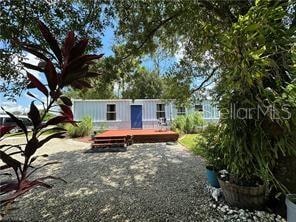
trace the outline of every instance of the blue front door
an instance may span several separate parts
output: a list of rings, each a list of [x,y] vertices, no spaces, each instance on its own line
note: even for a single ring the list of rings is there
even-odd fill
[[[142,127],[142,106],[140,105],[131,105],[131,128],[134,129],[141,129]]]

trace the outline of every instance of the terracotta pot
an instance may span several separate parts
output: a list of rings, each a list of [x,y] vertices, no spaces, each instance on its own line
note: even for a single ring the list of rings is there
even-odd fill
[[[231,183],[228,181],[224,181],[219,178],[218,179],[219,183],[222,189],[222,191],[226,201],[229,205],[241,208],[254,209],[258,209],[262,208],[265,202],[265,198],[266,190],[265,186],[261,185],[257,187],[253,187],[241,186]]]

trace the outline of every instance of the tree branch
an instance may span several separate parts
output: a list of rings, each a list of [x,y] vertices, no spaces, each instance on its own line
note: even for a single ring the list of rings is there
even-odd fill
[[[167,18],[161,21],[160,22],[159,24],[150,31],[140,45],[135,48],[134,50],[136,50],[136,51],[142,48],[155,34],[160,28],[175,18],[181,15],[183,11],[180,11],[174,14],[175,15],[170,16]],[[133,54],[131,53],[121,59],[124,60],[131,56]]]
[[[230,12],[229,8],[224,6],[225,7],[221,8],[216,7],[210,2],[206,0],[203,0],[199,2],[208,10],[213,12],[219,17],[223,20],[227,19],[230,23],[238,21],[237,20],[237,18]]]
[[[204,86],[214,75],[218,69],[218,67],[215,67],[207,78],[196,88],[192,90],[191,91],[190,93],[192,94],[197,91],[200,90],[203,86],[204,88]]]

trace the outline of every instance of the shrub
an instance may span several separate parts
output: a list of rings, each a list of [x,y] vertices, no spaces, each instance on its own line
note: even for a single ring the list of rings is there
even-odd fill
[[[185,120],[185,124],[183,130],[184,133],[189,134],[191,133],[194,125],[193,124],[192,119],[187,116]]]
[[[82,137],[90,135],[91,132],[93,128],[93,125],[92,118],[88,116],[86,116],[80,121],[82,122],[77,123],[76,126],[71,124],[67,124],[66,123],[65,128],[67,131],[68,135],[72,138]]]
[[[171,126],[171,130],[175,131],[182,134],[183,133],[186,119],[185,116],[178,116],[172,121]]]
[[[202,126],[204,124],[204,120],[201,112],[195,112],[189,115],[190,116],[191,116],[194,126]]]
[[[205,137],[200,134],[196,134],[195,138],[194,139],[195,145],[191,148],[193,149],[191,149],[194,154],[199,155],[203,157],[205,157],[204,149],[204,145],[206,142],[206,141]]]
[[[177,116],[173,121],[171,125],[171,128],[172,130],[182,134],[189,134],[196,133],[198,132],[200,127],[204,124],[204,121],[201,113],[199,112],[195,112],[184,116]]]
[[[210,124],[201,132],[200,136],[201,138],[197,141],[196,148],[198,150],[202,150],[203,155],[207,161],[207,165],[213,166],[214,169],[219,170],[223,168],[223,162],[222,164],[223,154],[220,145],[219,129],[218,125],[214,124]]]

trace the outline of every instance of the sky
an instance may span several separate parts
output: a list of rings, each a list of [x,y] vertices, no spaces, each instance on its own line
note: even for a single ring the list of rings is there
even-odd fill
[[[28,112],[29,108],[32,98],[27,95],[27,91],[24,91],[21,96],[16,98],[16,101],[9,101],[4,97],[2,93],[0,93],[0,107],[2,107],[6,110],[10,112],[19,111],[23,113]],[[104,53],[104,56],[108,56],[113,55],[112,47],[115,43],[114,31],[110,28],[106,29],[102,38],[102,47],[100,53]],[[160,65],[162,71],[166,70],[176,61],[182,58],[183,53],[181,49],[180,52],[176,53],[175,57],[168,58],[161,61]],[[143,64],[149,71],[153,70],[154,64],[150,58],[143,59]],[[30,54],[27,54],[27,63],[35,64],[39,63],[36,57]],[[36,76],[39,80],[44,81],[45,78],[43,73],[38,72],[33,70],[27,70]],[[45,100],[45,96],[37,90],[30,90],[30,92],[37,96],[40,99],[44,101]],[[36,104],[39,109],[43,106],[40,104]],[[13,62],[17,63],[18,61],[16,57]],[[0,114],[1,112],[3,110],[0,110]]]

